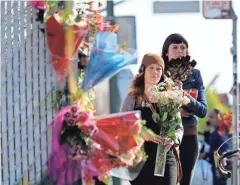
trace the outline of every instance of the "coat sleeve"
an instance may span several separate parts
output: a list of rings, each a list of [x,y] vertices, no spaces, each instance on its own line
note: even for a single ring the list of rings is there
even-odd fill
[[[135,102],[133,97],[129,95],[127,95],[123,102],[122,106],[121,107],[121,112],[126,112],[133,111],[134,110]]]
[[[208,108],[205,93],[205,87],[204,87],[202,78],[201,74],[199,70],[196,70],[196,75],[195,73],[196,79],[196,84],[198,92],[198,95],[197,100],[193,98],[193,97],[189,95],[190,103],[187,105],[186,105],[188,109],[189,109],[197,116],[201,118],[204,118],[207,114],[207,110]]]

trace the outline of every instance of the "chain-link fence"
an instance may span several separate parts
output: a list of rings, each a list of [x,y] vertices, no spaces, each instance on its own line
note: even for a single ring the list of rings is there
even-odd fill
[[[39,26],[35,19],[35,11],[29,7],[27,1],[1,1],[1,128],[1,156],[2,176],[1,181],[3,185],[24,184],[36,184],[42,180],[45,176],[47,165],[47,161],[49,150],[48,144],[47,125],[51,120],[54,113],[53,105],[54,99],[55,76],[49,64],[49,56],[46,45],[44,34],[39,30]]]

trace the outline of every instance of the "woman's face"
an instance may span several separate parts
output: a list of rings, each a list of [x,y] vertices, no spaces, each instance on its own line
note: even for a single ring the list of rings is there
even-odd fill
[[[146,83],[150,85],[157,85],[160,81],[162,75],[162,71],[163,71],[161,66],[157,64],[152,64],[148,66],[145,70],[144,77],[145,83]]]
[[[187,53],[188,49],[187,46],[183,43],[179,44],[175,44],[173,43],[169,45],[168,51],[166,55],[168,56],[168,60],[170,61],[170,60],[179,58],[184,57],[186,56],[188,52]]]
[[[211,111],[213,112],[210,112],[208,121],[211,127],[216,128],[218,125],[218,120],[219,122],[218,117],[218,116],[215,111]]]

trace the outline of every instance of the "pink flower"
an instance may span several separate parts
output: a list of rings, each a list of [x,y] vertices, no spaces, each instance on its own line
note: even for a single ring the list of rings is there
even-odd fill
[[[76,113],[77,111],[77,107],[72,107],[71,110],[72,113]]]
[[[71,117],[71,114],[68,112],[67,111],[64,115],[64,119],[67,123]]]
[[[47,7],[47,3],[46,5],[45,1],[35,0],[33,0],[29,2],[29,6],[34,7],[32,8],[37,8],[43,10],[45,10]]]
[[[67,112],[64,114],[64,118],[68,118],[72,115],[68,112]]]
[[[78,117],[78,115],[74,114],[73,116],[72,114],[72,117],[75,121]]]
[[[73,119],[69,119],[68,122],[69,127],[70,126],[74,126],[75,124],[74,120]]]
[[[81,121],[79,122],[84,123],[89,117],[87,113],[85,112],[81,112],[79,115],[79,120],[77,121]]]

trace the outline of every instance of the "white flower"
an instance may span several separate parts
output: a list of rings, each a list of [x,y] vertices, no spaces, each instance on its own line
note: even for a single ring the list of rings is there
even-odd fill
[[[172,100],[176,100],[179,96],[177,92],[175,91],[170,90],[168,91],[167,92],[168,98]]]
[[[159,92],[159,87],[156,85],[154,85],[154,86],[148,89],[148,90],[151,94],[152,96],[156,97]]]
[[[180,105],[187,105],[190,101],[190,99],[189,98],[185,96],[179,95],[178,98],[177,98],[173,101]]]
[[[163,87],[159,87],[159,90],[162,91],[166,88]]]
[[[190,99],[186,96],[184,96],[183,101],[183,105],[188,105],[186,104],[190,103]]]
[[[160,101],[163,100],[168,99],[167,93],[164,91],[163,92],[159,92],[156,98]]]
[[[176,116],[176,118],[181,119],[181,113],[179,111]]]

